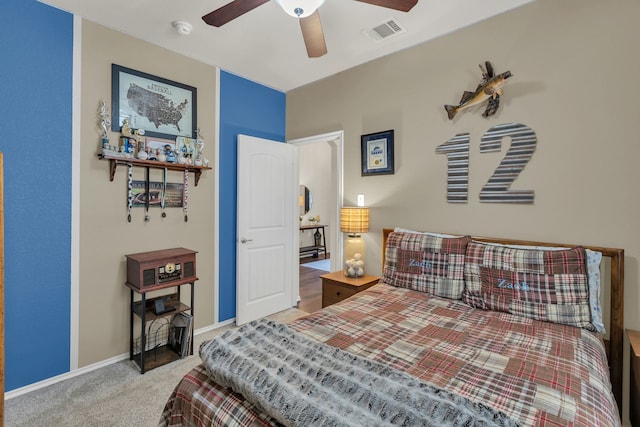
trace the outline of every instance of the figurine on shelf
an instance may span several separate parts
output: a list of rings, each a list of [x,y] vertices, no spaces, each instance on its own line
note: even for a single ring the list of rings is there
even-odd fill
[[[144,137],[145,132],[144,129],[138,129],[132,132],[133,136],[129,137],[130,141],[135,141],[136,146],[137,150],[137,157],[142,160],[149,158],[146,145],[146,141]],[[144,152],[146,154],[140,154]],[[131,132],[131,129],[128,130]]]
[[[199,127],[196,131],[197,138],[196,136],[195,159],[194,164],[197,166],[203,166],[204,162],[203,151],[204,147],[204,143]]]
[[[127,141],[126,149],[126,153],[127,157],[134,157],[136,152],[137,144],[136,140],[132,138],[128,138]]]
[[[101,134],[101,139],[103,151],[108,149],[109,143],[108,134],[108,130],[111,125],[111,121],[109,117],[108,107],[104,99],[100,101],[98,112],[98,115],[100,120]]]
[[[181,164],[192,165],[193,163],[194,150],[193,139],[189,137],[179,136],[176,139],[176,153],[178,157],[178,163]]]
[[[176,161],[176,156],[174,151],[172,150],[171,145],[167,144],[164,147],[166,157],[166,161],[170,163],[175,163]]]
[[[121,129],[121,133],[123,136],[130,137],[134,134],[133,133],[129,123],[129,119],[127,118],[126,117],[123,121],[123,123]]]
[[[119,146],[119,151],[123,156],[127,158],[134,157],[134,151],[132,146],[130,143],[131,138],[130,137],[120,136],[119,141],[120,139]]]
[[[145,144],[145,141],[139,141],[137,149],[138,147],[137,157],[142,160],[146,160],[148,157],[148,155]]]
[[[161,162],[165,162],[167,161],[167,157],[164,150],[157,148],[156,151],[156,156],[157,160]]]

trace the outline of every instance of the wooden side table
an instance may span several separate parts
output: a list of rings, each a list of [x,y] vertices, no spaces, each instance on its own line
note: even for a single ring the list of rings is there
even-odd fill
[[[322,306],[323,308],[335,303],[339,302],[356,294],[378,283],[380,277],[366,274],[362,277],[357,278],[345,277],[343,270],[319,276],[322,278]]]
[[[640,332],[628,329],[626,330],[630,345],[630,399],[629,397],[630,407],[629,413],[630,421],[632,426],[640,426]]]

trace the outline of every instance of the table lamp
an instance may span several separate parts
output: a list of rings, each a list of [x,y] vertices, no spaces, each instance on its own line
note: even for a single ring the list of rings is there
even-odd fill
[[[359,234],[368,232],[369,222],[369,209],[366,207],[342,207],[340,213],[341,231],[348,234],[345,244],[344,252],[345,258],[344,274],[348,277],[361,277],[365,275],[364,249],[365,251],[364,243]]]

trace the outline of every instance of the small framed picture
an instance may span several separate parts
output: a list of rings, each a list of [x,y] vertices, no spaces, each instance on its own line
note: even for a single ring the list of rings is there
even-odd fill
[[[163,184],[163,182],[149,181],[149,207],[162,207],[163,197],[164,199],[165,207],[169,208],[174,207],[183,207],[184,187],[183,183],[168,183]],[[132,194],[133,196],[132,207],[146,207],[146,182],[142,180],[132,180]]]
[[[362,176],[389,174],[394,174],[394,130],[388,130],[386,131],[363,135],[361,137],[362,174]]]
[[[176,146],[175,141],[168,139],[164,139],[153,137],[146,137],[146,146],[154,150],[160,149],[161,150],[175,152]]]

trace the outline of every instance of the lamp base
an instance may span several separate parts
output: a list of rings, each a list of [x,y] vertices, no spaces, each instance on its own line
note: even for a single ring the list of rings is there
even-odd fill
[[[362,277],[365,273],[364,250],[365,250],[364,241],[358,236],[354,237],[350,235],[345,241],[345,247],[344,256],[345,254],[344,273],[346,277]]]

